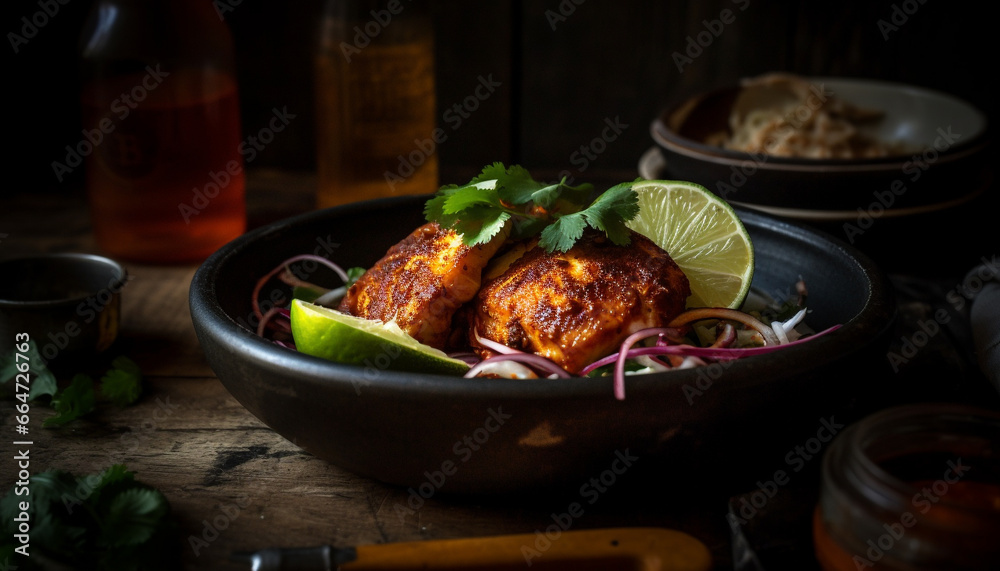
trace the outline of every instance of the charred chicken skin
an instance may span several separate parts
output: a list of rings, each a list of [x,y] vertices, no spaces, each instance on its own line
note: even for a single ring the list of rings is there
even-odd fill
[[[443,229],[436,223],[426,223],[395,245],[349,289],[338,309],[354,316],[386,322],[393,320],[405,331],[421,342],[439,349],[449,348],[456,310],[474,298],[480,288],[482,271],[506,239],[506,235],[503,231],[489,243],[470,247],[463,244],[461,235],[451,230]]]
[[[548,253],[534,242],[518,246],[494,260],[473,303],[474,310],[469,339],[482,358],[492,353],[476,345],[475,334],[507,346],[547,357],[571,373],[577,373],[588,364],[615,351],[628,335],[644,328],[664,326],[683,310],[690,290],[687,278],[668,253],[640,234],[632,232],[629,246],[616,246],[602,233],[588,229],[569,251]]]

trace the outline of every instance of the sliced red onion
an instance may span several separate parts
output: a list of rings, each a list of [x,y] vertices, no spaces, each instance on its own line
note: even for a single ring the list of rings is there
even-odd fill
[[[726,308],[696,308],[684,311],[667,325],[671,327],[677,327],[689,324],[693,322],[708,319],[719,319],[736,321],[761,333],[767,345],[776,345],[780,342],[774,331],[767,325],[745,312]]]
[[[491,350],[502,355],[521,354],[526,354],[525,352],[508,347],[500,343],[483,337],[478,334],[478,330],[473,329],[473,334],[477,343],[483,347]]]
[[[652,336],[641,332],[632,335],[623,342],[621,349],[617,354],[606,357],[588,365],[581,373],[585,375],[594,369],[615,362],[615,376],[614,381],[615,395],[618,400],[624,400],[624,367],[626,359],[639,355],[681,355],[687,357],[692,357],[730,360],[769,353],[789,347],[801,344],[839,329],[842,325],[835,325],[827,329],[809,336],[781,345],[768,345],[760,347],[737,348],[725,347],[699,347],[688,345],[672,345],[647,347],[632,349],[632,345],[643,338]]]
[[[448,354],[449,357],[463,361],[472,366],[478,363],[482,360],[478,355],[472,352],[465,351],[461,352],[456,352]]]
[[[257,281],[252,294],[252,308],[256,317],[260,319],[264,316],[259,305],[259,294],[266,282],[280,272],[284,271],[290,264],[300,261],[310,260],[321,264],[331,269],[346,283],[348,279],[347,273],[340,266],[321,256],[309,254],[303,254],[288,258]]]
[[[730,347],[735,341],[737,337],[735,329],[731,324],[725,323],[723,326],[722,331],[718,333],[715,342],[710,346],[715,347]]]
[[[569,378],[572,376],[561,367],[552,361],[544,357],[532,353],[519,352],[497,355],[484,360],[470,368],[464,375],[467,378],[475,377],[481,370],[489,364],[498,361],[509,360],[521,363],[548,374],[553,374],[561,378]]]
[[[286,308],[274,307],[269,310],[260,318],[257,330],[257,335],[263,337],[266,330],[266,328],[275,317],[280,316],[286,318],[286,319],[290,317],[290,312]],[[275,326],[284,331],[289,332],[291,331],[290,326],[284,323],[275,322]]]

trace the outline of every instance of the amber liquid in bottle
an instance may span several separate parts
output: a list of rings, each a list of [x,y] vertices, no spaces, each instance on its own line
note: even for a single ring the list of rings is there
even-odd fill
[[[354,15],[328,15],[324,23],[316,62],[318,207],[322,208],[358,201],[388,196],[431,193],[438,189],[438,156],[434,137],[435,115],[434,47],[430,20],[426,17],[412,17],[406,10],[417,10],[413,5],[405,3],[403,13],[395,15],[386,25],[372,26],[377,22],[370,13],[360,10]],[[379,31],[375,37],[367,36],[366,31]]]
[[[85,86],[82,95],[83,117],[86,128],[108,131],[86,160],[87,186],[95,237],[101,248],[113,256],[131,260],[165,262],[186,262],[202,260],[246,229],[245,178],[239,149],[241,132],[237,84],[230,75],[209,70],[176,70],[163,77],[143,75],[126,76]],[[142,94],[142,100],[120,99],[122,94]]]

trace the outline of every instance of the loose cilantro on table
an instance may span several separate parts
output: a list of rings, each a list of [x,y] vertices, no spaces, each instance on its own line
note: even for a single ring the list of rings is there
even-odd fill
[[[470,246],[488,242],[509,224],[512,239],[521,239],[541,234],[539,244],[549,252],[569,250],[582,235],[587,226],[604,232],[613,243],[624,246],[630,242],[630,234],[625,224],[639,213],[638,198],[630,183],[619,184],[607,190],[591,202],[593,185],[569,186],[565,177],[555,184],[535,181],[526,169],[517,165],[506,167],[501,163],[492,163],[466,185],[445,185],[426,203],[424,212],[426,219],[462,234],[464,244]]]
[[[31,476],[27,495],[17,495],[17,488],[12,488],[0,502],[4,536],[0,541],[0,568],[31,570],[47,568],[42,561],[53,560],[73,568],[123,571],[177,568],[177,543],[176,528],[167,499],[154,487],[136,480],[134,473],[117,463],[100,473],[78,477],[64,470],[51,470]],[[27,514],[31,524],[29,558],[16,554],[13,550],[21,545],[13,536],[18,533],[16,520],[22,513],[20,503],[30,497]]]
[[[72,377],[67,385],[60,389],[55,375],[47,368],[33,341],[30,341],[27,353],[30,364],[31,385],[28,397],[28,401],[36,401],[49,396],[49,404],[56,414],[44,420],[43,427],[60,426],[92,412],[100,401],[107,401],[121,407],[127,406],[137,401],[142,391],[142,376],[139,366],[132,360],[124,356],[115,357],[99,382],[95,382],[92,376],[86,373],[78,373]],[[0,383],[5,383],[16,378],[19,373],[15,366],[14,353],[0,357]]]
[[[55,377],[48,368],[41,364],[45,362],[38,349],[34,340],[29,340],[28,349],[24,354],[27,358],[27,362],[32,364],[30,371],[32,378],[28,399],[34,400],[44,396],[52,396],[57,390],[57,382]],[[15,352],[12,351],[0,357],[0,383],[5,383],[16,378],[20,372],[16,366]]]

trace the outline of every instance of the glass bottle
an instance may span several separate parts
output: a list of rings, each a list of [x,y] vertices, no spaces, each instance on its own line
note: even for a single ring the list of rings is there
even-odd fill
[[[240,151],[241,128],[233,43],[230,32],[210,0],[96,0],[81,33],[81,88],[83,135],[91,144],[85,160],[87,194],[97,245],[113,257],[156,264],[200,261],[246,230],[244,163]]]
[[[328,0],[325,6],[315,66],[317,113],[317,207],[323,208],[362,200],[395,195],[432,193],[438,189],[438,144],[443,141],[441,129],[435,129],[435,100],[434,37],[429,1],[422,0]]]
[[[912,404],[890,408],[871,415],[848,427],[834,440],[823,459],[820,495],[814,514],[813,533],[816,556],[823,571],[855,571],[859,569],[906,571],[946,569],[978,570],[997,569],[1000,556],[1000,413],[958,404]]]

